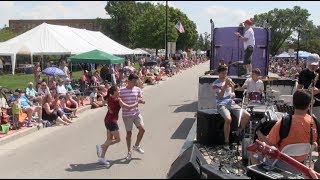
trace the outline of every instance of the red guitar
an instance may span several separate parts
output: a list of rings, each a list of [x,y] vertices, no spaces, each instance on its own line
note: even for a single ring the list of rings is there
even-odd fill
[[[254,153],[260,153],[264,155],[266,155],[271,159],[278,159],[282,160],[296,168],[299,171],[304,175],[307,177],[312,178],[309,173],[309,168],[303,164],[289,156],[283,153],[273,146],[272,147],[268,145],[264,142],[258,141],[260,140],[256,140],[255,142],[247,147],[247,150]],[[316,173],[317,177],[320,178],[320,174],[318,173]]]

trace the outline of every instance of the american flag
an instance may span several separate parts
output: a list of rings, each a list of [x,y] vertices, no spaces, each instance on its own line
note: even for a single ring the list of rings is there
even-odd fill
[[[181,33],[184,33],[185,31],[183,25],[180,23],[182,22],[178,22],[175,26],[177,30]]]

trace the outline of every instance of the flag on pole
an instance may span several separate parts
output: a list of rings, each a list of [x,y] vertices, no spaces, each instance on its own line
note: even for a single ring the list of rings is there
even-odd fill
[[[181,33],[184,33],[185,31],[183,26],[181,22],[180,21],[175,25],[177,26],[175,26],[177,30]]]

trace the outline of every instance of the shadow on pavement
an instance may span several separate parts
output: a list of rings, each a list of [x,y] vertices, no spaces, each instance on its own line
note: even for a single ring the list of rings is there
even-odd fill
[[[122,159],[113,160],[109,160],[110,164],[109,166],[103,165],[98,162],[83,164],[71,164],[69,165],[70,167],[66,169],[65,170],[69,172],[79,172],[92,171],[104,169],[108,169],[112,167],[115,164],[128,164],[133,160],[141,160],[141,158],[132,158],[131,161],[128,161],[124,158],[120,158]]]
[[[124,158],[120,158],[122,159],[113,160],[109,160],[110,164],[107,168],[107,169],[111,168],[114,164],[128,164],[133,160],[141,160],[141,158],[133,158],[129,161],[128,161]]]
[[[194,118],[185,118],[178,128],[176,130],[172,136],[171,135],[171,139],[186,139],[189,133],[189,132],[193,125],[196,119]]]
[[[198,106],[198,102],[196,101],[188,104],[178,105],[169,105],[172,106],[180,106],[178,107],[174,110],[174,113],[185,112],[197,112]]]

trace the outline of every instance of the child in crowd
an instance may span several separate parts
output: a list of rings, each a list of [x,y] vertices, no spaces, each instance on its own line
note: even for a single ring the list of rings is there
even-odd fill
[[[13,121],[13,129],[18,129],[20,128],[19,123],[19,115],[21,111],[21,106],[19,100],[19,93],[17,92],[15,92],[13,96],[14,96],[14,99],[12,107]]]

